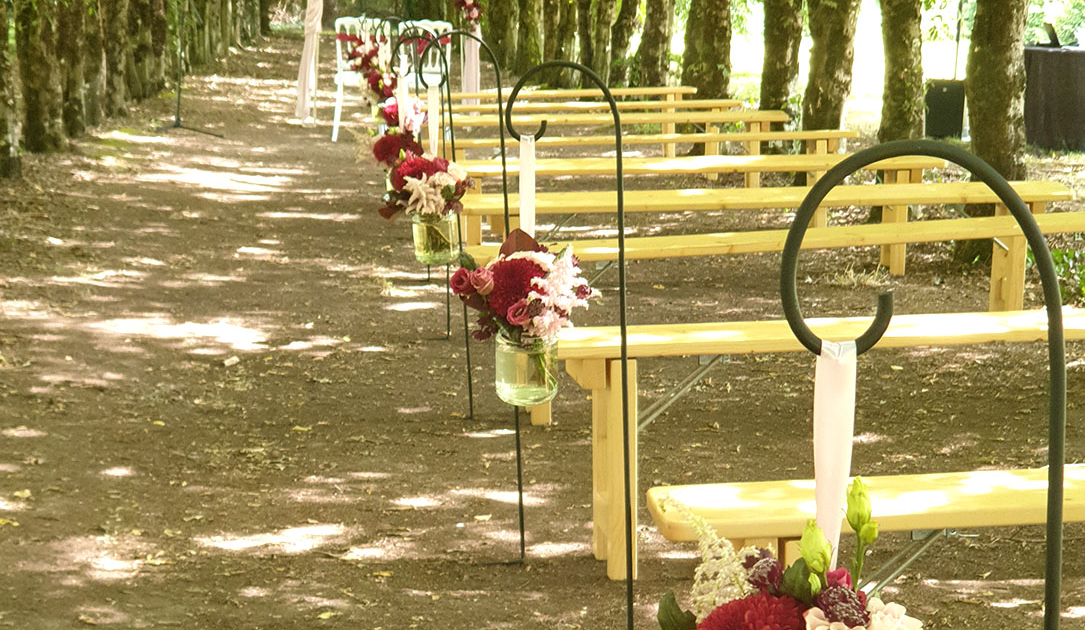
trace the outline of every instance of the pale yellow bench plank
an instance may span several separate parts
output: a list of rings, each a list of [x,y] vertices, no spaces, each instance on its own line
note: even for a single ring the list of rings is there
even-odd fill
[[[1017,469],[864,477],[870,491],[873,514],[881,531],[902,531],[951,528],[977,528],[1041,524],[1046,522],[1047,469]],[[814,481],[809,479],[654,487],[647,491],[648,510],[661,534],[671,541],[692,541],[698,539],[687,517],[667,500],[677,501],[705,519],[721,537],[741,540],[753,537],[785,539],[799,537],[807,520],[815,516]],[[1064,522],[1085,522],[1085,465],[1078,464],[1065,467]]]
[[[760,123],[787,122],[789,118],[786,112],[778,110],[727,110],[729,111],[631,112],[620,116],[623,126],[643,124],[712,123],[736,123],[755,122]],[[608,113],[573,113],[556,112],[518,115],[512,116],[514,125],[526,132],[534,133],[539,123],[545,120],[549,126],[563,125],[594,126],[605,126],[613,123],[613,116]],[[453,124],[457,127],[498,127],[499,119],[495,114],[453,117]],[[500,123],[505,122],[502,116]]]
[[[994,238],[1017,236],[1022,234],[1015,218],[1007,216],[924,221],[908,223],[906,227],[899,224],[850,225],[808,229],[802,244],[802,250],[819,249]],[[747,231],[650,237],[633,237],[625,239],[627,260],[774,252],[781,252],[788,230]],[[591,239],[578,241],[545,243],[554,252],[572,244],[577,257],[583,262],[617,260],[618,239]],[[1085,231],[1085,213],[1059,213],[1040,215],[1034,218],[1044,234]],[[464,248],[481,265],[495,257],[500,246],[486,244]]]
[[[725,109],[740,107],[743,102],[733,99],[689,99],[680,101],[666,100],[616,101],[618,111],[629,111]],[[606,101],[560,101],[556,102],[534,101],[518,102],[513,111],[517,113],[597,111],[610,111],[610,103]],[[474,104],[452,104],[451,109],[454,114],[468,113],[472,112],[485,113],[493,112],[496,108],[496,102]]]
[[[603,98],[603,90],[590,88],[580,89],[529,89],[522,89],[517,95],[518,99],[532,100],[555,99],[595,98]],[[698,88],[691,86],[646,86],[644,87],[610,88],[611,94],[616,98],[650,96],[663,96],[672,95],[680,98],[685,95],[691,95],[696,94]],[[477,92],[451,92],[452,100],[471,99],[497,100],[497,90],[485,90]],[[502,97],[507,100],[513,91],[509,88],[502,91]]]
[[[792,131],[730,132],[701,133],[635,134],[623,135],[623,147],[644,144],[660,144],[722,142],[755,142],[785,140],[811,141],[854,138],[858,137],[858,132],[849,130],[796,130]],[[568,136],[546,135],[536,140],[537,149],[553,147],[580,146],[613,146],[615,138],[611,135],[580,135]],[[456,151],[464,149],[500,148],[500,139],[496,137],[483,138],[456,138]],[[505,138],[507,147],[516,144],[520,139],[509,136]]]
[[[793,209],[799,206],[809,191],[809,187],[768,187],[755,189],[741,188],[625,191],[623,209],[627,212],[666,212],[732,210],[777,208]],[[999,203],[1000,199],[982,182],[954,182],[948,183],[895,184],[838,186],[831,190],[821,203],[822,207]],[[545,192],[535,195],[536,214],[587,214],[616,212],[617,201],[615,191],[584,191],[580,192]],[[1010,184],[1026,202],[1050,202],[1071,200],[1073,196],[1069,188],[1059,182],[1041,181],[1015,181]],[[465,199],[464,213],[468,215],[490,216],[503,213],[503,196],[499,194],[482,194]],[[510,214],[519,215],[519,194],[510,194]]]
[[[736,173],[775,171],[825,171],[848,156],[841,154],[803,154],[799,155],[719,155],[668,157],[639,157],[623,159],[623,171],[625,175],[642,174],[671,175],[677,174]],[[546,158],[536,160],[536,176],[611,175],[617,170],[614,158],[587,158]],[[865,167],[866,170],[909,170],[944,167],[946,162],[940,159],[919,156],[894,158],[881,161]],[[499,160],[467,160],[461,163],[469,176],[475,178],[499,177],[503,170]],[[508,175],[519,174],[519,160],[509,159],[506,164]]]
[[[697,355],[795,352],[804,350],[785,320],[642,325],[629,326],[627,332],[627,351],[630,358]],[[1044,311],[1005,311],[932,314],[895,314],[887,331],[875,348],[964,345],[996,342],[1028,342],[1046,339],[1046,316]],[[618,326],[566,328],[560,332],[558,346],[558,360],[608,359],[620,358],[620,332]],[[867,330],[871,317],[844,318],[808,318],[806,323],[820,338],[839,341],[854,339]],[[1064,308],[1064,328],[1068,338],[1085,338],[1085,310]]]

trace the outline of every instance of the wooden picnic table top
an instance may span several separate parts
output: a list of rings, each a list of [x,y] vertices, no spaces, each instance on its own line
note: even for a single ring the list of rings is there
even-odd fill
[[[672,110],[681,111],[685,110],[728,109],[742,106],[742,101],[734,99],[707,99],[703,100],[682,100],[678,101],[658,100],[616,101],[617,110],[622,111],[659,110]],[[610,111],[610,104],[606,101],[572,101],[550,102],[530,101],[522,102],[518,101],[513,112],[520,113],[563,111],[573,112],[580,111]],[[472,112],[491,113],[496,109],[496,102],[474,104],[453,103],[451,109],[453,113],[467,113]]]
[[[786,320],[635,325],[629,327],[627,339],[628,357],[687,356],[691,354],[731,354],[793,352],[805,349],[793,334]],[[1027,311],[894,315],[886,332],[875,347],[881,348],[979,344],[994,340],[1024,342],[1046,339],[1046,311]],[[620,358],[620,331],[618,326],[565,328],[559,333],[558,360]],[[831,340],[854,340],[867,329],[873,317],[824,317],[805,319],[808,325],[821,338]],[[1085,310],[1063,307],[1064,326],[1069,338],[1085,338]]]
[[[640,124],[725,123],[756,122],[764,123],[779,122],[786,122],[790,119],[786,112],[779,110],[765,110],[739,109],[719,112],[715,111],[651,112],[631,112],[620,116],[623,126]],[[549,126],[558,125],[603,126],[614,124],[611,113],[572,113],[558,112],[546,113],[541,112],[534,114],[513,115],[513,125],[525,126],[524,132],[535,132],[539,123],[546,121]],[[495,127],[504,120],[503,115],[500,120],[494,113],[475,116],[452,116],[452,122],[457,127]]]
[[[585,89],[523,89],[517,94],[518,99],[530,100],[553,99],[590,98],[603,98],[603,92],[599,89],[589,88]],[[697,93],[697,88],[690,86],[647,86],[643,87],[610,88],[611,93],[615,98],[643,96],[674,95],[680,96],[691,95]],[[494,100],[498,97],[495,89],[476,92],[453,92],[450,97],[455,100],[468,99],[483,99]],[[512,87],[502,90],[502,97],[506,99],[511,95]]]
[[[825,171],[845,158],[846,154],[803,154],[799,155],[723,155],[623,158],[623,170],[624,174],[684,174],[761,172],[772,171]],[[616,163],[613,157],[595,157],[591,158],[546,158],[536,160],[536,175],[549,176],[572,175],[606,175],[615,173]],[[910,170],[945,167],[945,160],[921,156],[907,156],[880,161],[864,168],[874,170]],[[500,160],[464,160],[459,163],[472,178],[499,177],[503,171]],[[508,159],[507,170],[510,175],[519,174],[519,160]]]
[[[756,209],[798,207],[809,191],[810,187],[767,187],[763,188],[724,188],[669,190],[645,190],[625,191],[623,209],[627,212],[665,212]],[[955,204],[1000,203],[998,196],[983,182],[946,182],[863,185],[843,185],[833,188],[820,203],[820,207],[841,207],[854,205],[893,206],[928,204]],[[617,201],[615,191],[546,192],[535,195],[536,214],[583,214],[616,212]],[[1015,181],[1009,183],[1026,202],[1050,202],[1072,200],[1072,191],[1061,183],[1049,181]],[[467,195],[464,199],[465,214],[486,216],[503,213],[504,201],[502,194]],[[509,194],[510,214],[518,214],[519,194]]]

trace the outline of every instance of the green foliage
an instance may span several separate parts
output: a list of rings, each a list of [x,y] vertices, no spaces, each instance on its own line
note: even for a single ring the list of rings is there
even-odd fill
[[[668,592],[661,600],[659,606],[657,616],[657,620],[660,626],[661,630],[695,630],[697,625],[695,616],[692,612],[681,609],[677,603],[673,592]]]
[[[1064,303],[1085,303],[1085,244],[1080,236],[1075,239],[1075,247],[1050,249],[1056,273],[1059,279],[1061,297]],[[1028,251],[1028,266],[1033,266],[1035,262],[1033,253]]]
[[[806,564],[804,559],[801,558],[797,560],[784,571],[781,585],[781,590],[798,600],[809,605],[813,603],[814,595],[810,581],[811,573]]]

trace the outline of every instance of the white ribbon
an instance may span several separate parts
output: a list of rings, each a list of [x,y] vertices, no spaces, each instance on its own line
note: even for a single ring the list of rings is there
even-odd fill
[[[439,132],[439,123],[441,115],[438,94],[438,85],[428,86],[427,95],[428,136],[429,144],[429,154],[437,157]]]
[[[323,4],[321,0],[308,0],[304,25],[304,41],[301,61],[299,66],[295,116],[300,119],[304,120],[310,117],[317,85],[317,67],[318,47]]]
[[[480,91],[480,64],[479,60],[480,44],[476,39],[466,38],[463,45],[464,59],[461,80],[461,90],[466,93],[474,93]],[[476,23],[470,26],[470,34],[481,37],[480,26]],[[464,104],[478,105],[479,99],[464,99]]]
[[[534,238],[535,232],[535,140],[534,135],[521,135],[519,145],[519,206],[520,228]]]
[[[833,549],[830,569],[835,569],[840,536],[846,505],[846,489],[850,474],[854,426],[856,383],[856,349],[854,341],[840,342],[822,341],[822,347],[816,363],[814,393],[813,434],[815,475],[816,521]]]

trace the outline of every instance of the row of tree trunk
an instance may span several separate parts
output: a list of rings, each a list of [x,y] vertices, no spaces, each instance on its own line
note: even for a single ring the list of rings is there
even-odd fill
[[[229,47],[246,45],[269,29],[267,0],[0,0],[0,32],[9,33],[14,23],[14,47],[0,45],[0,174],[10,177],[19,173],[19,151],[44,152],[66,148],[68,139],[83,134],[88,126],[98,125],[104,118],[125,115],[128,105],[160,93],[179,68],[206,63],[225,56]],[[184,55],[179,53],[183,22]]]

